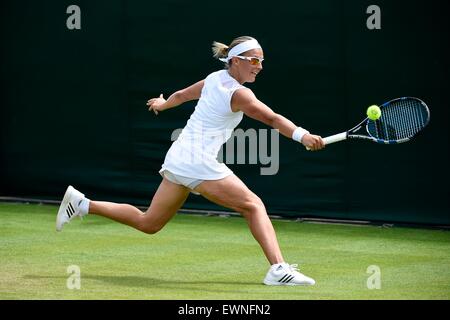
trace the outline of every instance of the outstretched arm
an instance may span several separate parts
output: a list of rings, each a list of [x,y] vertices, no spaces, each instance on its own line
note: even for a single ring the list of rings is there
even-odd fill
[[[184,89],[177,91],[170,96],[167,100],[163,98],[163,93],[157,98],[152,98],[148,100],[146,105],[149,106],[149,111],[154,111],[156,115],[157,113],[175,107],[185,102],[199,99],[201,94],[202,89],[204,84],[204,79]]]
[[[293,122],[281,115],[276,113],[261,101],[259,101],[250,89],[239,89],[234,94],[232,98],[231,105],[233,111],[242,111],[248,116],[278,130],[283,135],[289,138],[292,138],[294,132],[298,127]],[[321,149],[325,146],[320,136],[307,133],[303,136],[301,143],[312,150],[317,150]]]

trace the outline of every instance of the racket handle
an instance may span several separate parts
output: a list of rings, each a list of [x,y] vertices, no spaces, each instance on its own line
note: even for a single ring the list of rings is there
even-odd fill
[[[325,145],[341,141],[347,139],[347,132],[342,132],[344,133],[341,133],[330,136],[323,138],[323,141]],[[307,150],[311,150],[307,147],[306,148]]]
[[[343,133],[336,134],[328,137],[323,138],[324,143],[325,145],[341,141],[347,139],[347,132],[343,132]]]

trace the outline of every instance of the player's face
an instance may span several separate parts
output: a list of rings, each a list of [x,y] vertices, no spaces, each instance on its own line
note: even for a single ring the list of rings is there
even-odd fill
[[[263,49],[252,49],[240,55],[248,58],[249,59],[236,58],[239,59],[236,64],[239,69],[239,74],[243,82],[247,82],[251,83],[255,81],[258,74],[263,68],[262,65],[262,61],[264,58]]]

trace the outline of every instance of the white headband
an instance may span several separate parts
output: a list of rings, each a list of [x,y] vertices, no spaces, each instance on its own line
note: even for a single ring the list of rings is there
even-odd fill
[[[228,63],[231,58],[239,55],[244,52],[254,49],[261,49],[261,47],[257,40],[253,39],[252,40],[248,40],[237,45],[232,48],[228,53],[228,54],[227,58],[220,58],[221,61]]]

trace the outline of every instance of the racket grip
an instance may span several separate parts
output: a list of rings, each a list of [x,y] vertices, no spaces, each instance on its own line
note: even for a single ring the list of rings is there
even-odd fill
[[[343,133],[336,134],[328,137],[323,138],[324,143],[325,145],[341,141],[347,139],[347,132],[343,132]]]
[[[325,145],[341,141],[347,139],[347,132],[342,132],[344,133],[341,133],[330,136],[323,138],[323,141]],[[306,148],[307,150],[311,150],[307,147]]]

